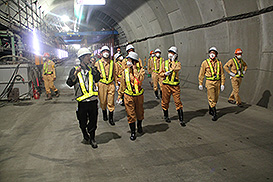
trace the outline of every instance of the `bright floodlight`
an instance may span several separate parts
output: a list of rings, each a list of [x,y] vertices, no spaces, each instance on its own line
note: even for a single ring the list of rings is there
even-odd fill
[[[84,5],[105,5],[106,4],[106,0],[77,0],[77,4]]]
[[[61,19],[64,23],[65,22],[69,21],[69,17],[67,15],[63,15],[62,17],[61,15]]]

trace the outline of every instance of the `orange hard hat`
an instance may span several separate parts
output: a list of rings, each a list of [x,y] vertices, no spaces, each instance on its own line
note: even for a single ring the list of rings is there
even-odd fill
[[[154,53],[153,51],[150,51],[150,55]]]
[[[50,56],[50,54],[48,53],[44,53],[43,57],[49,58]]]
[[[237,54],[242,54],[244,52],[239,48],[237,48],[234,53]]]

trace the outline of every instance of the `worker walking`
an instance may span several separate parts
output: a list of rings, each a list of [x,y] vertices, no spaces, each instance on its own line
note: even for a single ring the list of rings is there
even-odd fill
[[[123,57],[120,53],[116,53],[114,56],[114,57],[116,61],[115,60],[116,68],[116,74],[117,76],[116,89],[117,94],[120,88],[121,79],[123,70],[122,67],[122,63]],[[124,101],[122,97],[122,101],[121,105],[124,106]]]
[[[171,121],[168,115],[168,112],[170,100],[171,95],[172,95],[174,100],[180,123],[181,126],[186,126],[183,116],[183,106],[180,97],[180,83],[179,76],[178,72],[179,72],[181,68],[181,64],[178,59],[177,48],[178,47],[173,46],[169,48],[168,53],[168,60],[165,60],[162,64],[161,68],[159,71],[160,76],[163,78],[162,85],[162,98],[161,105],[163,110],[164,116],[165,121],[169,123],[171,122]]]
[[[152,75],[153,85],[153,89],[157,100],[158,98],[159,100],[158,91],[158,84],[160,87],[160,96],[162,99],[162,77],[159,76],[159,72],[161,68],[164,61],[164,60],[161,56],[161,50],[159,49],[157,49],[153,52],[155,52],[155,57],[153,57],[151,64]]]
[[[109,114],[109,121],[110,125],[115,125],[113,118],[113,114],[115,107],[114,103],[115,91],[115,86],[114,82],[117,83],[116,68],[114,67],[116,67],[113,60],[110,60],[110,50],[108,46],[103,46],[101,49],[102,58],[94,64],[98,69],[100,73],[101,79],[100,79],[98,84],[99,94],[100,106],[102,110],[103,114],[103,120],[106,121],[108,120],[107,112],[107,108],[108,106]]]
[[[145,73],[143,68],[138,66],[138,54],[134,52],[130,52],[127,57],[127,62],[125,70],[122,73],[120,90],[119,91],[118,98],[117,102],[120,103],[121,101],[122,96],[124,95],[124,101],[127,114],[127,117],[129,125],[131,132],[130,139],[135,141],[136,137],[136,125],[135,123],[137,119],[137,130],[138,134],[143,132],[142,126],[142,122],[144,118],[144,110],[143,106],[144,100],[144,94],[143,96],[144,91],[142,87],[142,81],[143,83]]]
[[[127,56],[128,56],[130,52],[135,52],[135,49],[133,45],[130,44],[126,46],[126,48]],[[122,61],[122,65],[123,71],[126,67],[127,69],[127,58],[126,58]],[[143,67],[142,61],[139,57],[138,59],[137,66],[139,67]]]
[[[228,100],[228,102],[232,104],[236,104],[240,107],[242,107],[242,103],[239,94],[239,89],[243,78],[245,74],[247,69],[247,65],[242,59],[242,55],[243,51],[239,48],[235,50],[235,57],[229,60],[224,66],[224,68],[229,75],[230,75],[232,87],[233,89]]]
[[[78,103],[78,108],[76,112],[77,119],[79,120],[79,125],[81,129],[83,136],[83,144],[89,142],[93,148],[98,148],[97,144],[95,140],[95,132],[97,128],[98,108],[98,89],[95,83],[97,83],[100,79],[100,74],[97,69],[92,63],[90,66],[90,62],[91,52],[86,48],[82,48],[78,51],[77,55],[80,60],[80,65],[73,67],[70,72],[67,81],[66,80],[67,85],[71,87],[74,86],[75,93],[76,99]],[[88,118],[90,120],[87,125]]]
[[[202,62],[199,74],[199,90],[203,90],[203,82],[205,75],[206,77],[206,82],[207,94],[209,105],[209,114],[212,115],[212,120],[215,121],[217,120],[216,106],[218,99],[220,91],[224,91],[225,76],[224,74],[223,67],[221,61],[219,61],[217,57],[218,53],[216,47],[211,47],[209,50],[209,58],[205,60]]]
[[[51,89],[55,92],[55,96],[58,97],[59,97],[59,90],[55,87],[54,82],[56,79],[55,64],[51,59],[50,61],[50,57],[49,53],[44,53],[43,60],[44,60],[43,69],[43,75],[42,75],[46,92],[47,96],[46,100],[50,100],[52,99],[51,94]]]

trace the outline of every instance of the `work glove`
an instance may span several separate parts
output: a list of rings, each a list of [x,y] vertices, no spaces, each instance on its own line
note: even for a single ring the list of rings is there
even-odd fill
[[[120,90],[119,89],[119,86],[117,84],[116,86],[116,91]]]
[[[230,73],[229,72],[230,76],[235,77],[235,73],[231,72]]]
[[[244,76],[246,73],[246,71],[243,71]]]
[[[242,72],[238,71],[238,75],[241,75],[241,73]]]
[[[223,93],[225,86],[223,85],[222,84],[220,88]]]
[[[122,99],[118,99],[116,102],[116,104],[122,104]]]
[[[166,76],[167,76],[171,74],[171,71],[168,71],[163,74]]]
[[[198,88],[200,88],[198,89],[202,91],[203,90],[203,86],[201,85],[200,84]]]

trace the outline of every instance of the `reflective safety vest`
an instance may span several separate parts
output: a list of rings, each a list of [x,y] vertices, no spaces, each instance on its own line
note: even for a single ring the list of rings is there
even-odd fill
[[[49,63],[51,63],[51,60],[47,61],[49,62],[44,63],[43,67],[44,73],[45,74],[51,74],[54,72],[49,72],[48,69]]]
[[[158,71],[157,70],[157,66],[156,61],[157,63],[156,57],[153,58],[154,62],[154,68],[153,72],[158,73],[160,72]],[[159,65],[160,63],[159,68],[158,70],[162,69],[161,68],[162,62],[162,57],[160,57],[160,62]]]
[[[136,77],[135,79],[134,77],[134,85],[133,85],[134,87],[132,87],[131,82],[129,71],[129,68],[126,68],[124,71],[125,74],[125,78],[126,88],[124,92],[125,93],[128,95],[133,96],[138,96],[143,94],[144,92],[143,88],[140,89],[139,86],[139,82]],[[134,90],[132,89],[134,88]]]
[[[237,75],[236,73],[235,77],[243,77],[244,76],[243,73],[243,66],[241,61],[241,70],[236,59],[234,57],[233,60],[236,66],[237,71]],[[240,71],[240,75],[239,73]]]
[[[77,101],[80,102],[84,100],[93,96],[97,96],[98,95],[98,91],[94,91],[93,88],[93,79],[92,70],[89,66],[90,70],[88,71],[89,77],[89,85],[88,92],[85,86],[84,80],[81,72],[78,73],[77,76],[79,80],[80,88],[83,94],[83,95],[76,98]],[[75,67],[76,70],[79,67]]]
[[[120,67],[121,68],[122,68],[122,64],[118,61],[116,62]],[[118,75],[117,74],[118,78],[120,78],[122,77],[122,74]]]
[[[166,77],[162,82],[164,84],[172,85],[175,86],[179,84],[180,82],[179,80],[175,80],[176,74],[178,74],[173,71],[171,75],[167,76]],[[170,69],[169,68],[169,60],[165,60],[165,70],[167,73]],[[176,63],[178,62],[177,60]]]
[[[209,65],[211,73],[212,76],[210,77],[206,77],[207,80],[212,80],[213,81],[220,80],[220,64],[218,59],[216,60],[217,62],[217,70],[215,75],[215,73],[212,65],[210,61],[210,59],[208,59],[206,60],[208,65]]]
[[[104,67],[104,66],[101,60],[99,60],[99,64],[102,76],[102,79],[100,79],[100,82],[105,84],[109,84],[112,83],[113,79],[114,81],[113,72],[114,64],[113,60],[110,60],[109,72],[108,79],[107,81],[106,77],[106,73]]]

